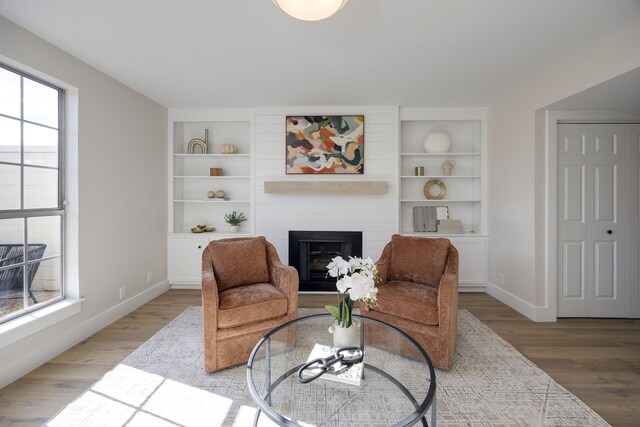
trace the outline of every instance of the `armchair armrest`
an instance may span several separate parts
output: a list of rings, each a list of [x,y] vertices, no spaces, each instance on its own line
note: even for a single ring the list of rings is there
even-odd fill
[[[298,299],[298,289],[299,279],[297,270],[293,267],[284,265],[280,260],[275,248],[271,243],[267,242],[266,246],[267,254],[267,261],[269,269],[270,282],[288,297],[290,311],[293,310],[297,313]]]
[[[217,332],[218,328],[217,317],[219,302],[218,290],[214,272],[211,253],[208,245],[203,252],[202,257],[202,294],[203,316],[203,324],[205,355],[205,371],[212,372],[218,369],[217,356]]]
[[[382,253],[378,261],[376,261],[376,265],[378,270],[378,274],[380,278],[380,282],[378,283],[383,283],[387,281],[391,258],[391,243],[388,243],[384,248]]]
[[[449,249],[444,273],[441,278],[438,290],[438,305],[441,310],[445,306],[450,306],[453,298],[455,297],[455,301],[457,306],[458,282],[458,253],[456,248],[452,244]]]
[[[439,285],[438,295],[437,299],[439,315],[440,336],[451,336],[454,342],[453,347],[455,349],[455,335],[457,330],[458,290],[458,253],[455,247],[451,245],[448,252],[447,264]]]
[[[217,283],[215,277],[212,259],[208,246],[203,252],[202,259],[202,271],[201,275],[202,287],[202,302],[205,313],[210,312],[217,318],[217,311],[219,303]]]

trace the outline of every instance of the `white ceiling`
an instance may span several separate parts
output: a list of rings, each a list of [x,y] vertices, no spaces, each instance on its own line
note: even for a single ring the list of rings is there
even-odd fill
[[[353,0],[334,17],[315,23],[296,21],[274,7],[268,0],[0,0],[0,13],[28,30],[167,107],[181,108],[301,105],[361,105],[486,106],[505,96],[514,88],[557,63],[640,20],[640,0]]]

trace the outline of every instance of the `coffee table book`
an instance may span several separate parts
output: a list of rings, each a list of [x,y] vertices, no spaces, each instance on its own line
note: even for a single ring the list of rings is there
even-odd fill
[[[318,378],[352,385],[360,386],[363,373],[363,362],[356,363],[351,365],[342,364],[338,362],[330,366],[325,373]],[[316,343],[308,358],[307,363],[315,359],[322,358],[332,357],[337,349],[336,347],[319,344]],[[302,378],[308,378],[318,373],[320,369],[306,369],[302,374]]]

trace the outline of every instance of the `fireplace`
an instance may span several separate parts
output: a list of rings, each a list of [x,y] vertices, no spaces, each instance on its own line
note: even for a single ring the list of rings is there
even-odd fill
[[[326,277],[327,267],[333,257],[340,256],[347,260],[351,256],[362,257],[362,232],[322,231],[289,231],[289,264],[298,270],[300,279],[298,290],[308,292],[336,292],[335,278]]]

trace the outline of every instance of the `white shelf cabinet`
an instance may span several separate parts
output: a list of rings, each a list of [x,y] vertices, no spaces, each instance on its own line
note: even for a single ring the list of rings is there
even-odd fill
[[[201,284],[201,279],[202,253],[210,241],[225,238],[250,236],[247,234],[232,234],[226,235],[218,233],[202,233],[200,234],[179,234],[169,235],[168,240],[168,275],[170,283],[175,287],[190,288],[199,288]]]
[[[460,287],[470,290],[475,287],[481,288],[486,283],[487,247],[488,243],[486,189],[486,110],[479,108],[457,109],[401,108],[400,111],[399,184],[399,230],[401,234],[424,237],[448,237],[460,252]],[[448,206],[449,218],[461,220],[464,228],[463,234],[441,234],[433,232],[415,232],[413,228],[413,209],[417,206]],[[451,138],[451,147],[448,153],[426,153],[424,149],[424,140],[428,134],[437,131],[445,132]],[[430,179],[437,179],[443,182],[446,187],[445,197],[441,200],[428,200],[424,194],[424,186]],[[441,166],[445,160],[455,161],[451,176],[444,176]],[[415,176],[415,169],[418,165],[424,167],[424,176]]]
[[[251,110],[169,110],[169,148],[169,181],[168,272],[170,284],[181,286],[197,286],[200,282],[201,259],[202,251],[211,240],[252,235],[254,230],[253,183],[253,114]],[[230,227],[224,222],[224,215],[232,211],[241,212],[249,219],[241,227],[241,234],[229,234]],[[208,154],[188,154],[187,149],[189,141],[194,138],[204,139],[205,129],[209,131]],[[197,234],[190,231],[193,226],[204,224],[217,228],[215,232]],[[219,154],[221,144],[234,144],[238,151],[234,154]],[[208,199],[207,192],[223,190],[228,200]],[[223,176],[210,176],[210,168],[223,168]]]

